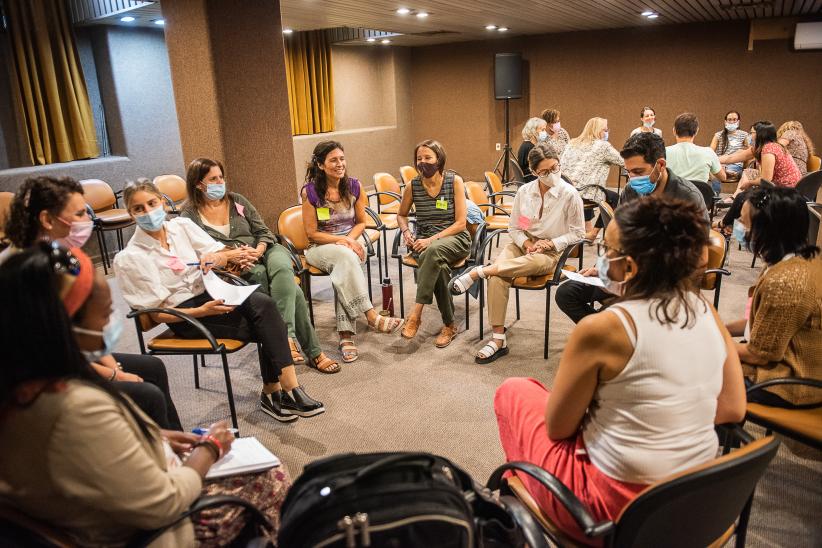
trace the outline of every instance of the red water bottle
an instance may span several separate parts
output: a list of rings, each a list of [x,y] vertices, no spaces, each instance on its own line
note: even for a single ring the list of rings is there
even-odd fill
[[[393,290],[393,286],[391,282],[390,278],[386,277],[382,280],[382,300],[383,310],[388,311],[390,317],[394,317]]]

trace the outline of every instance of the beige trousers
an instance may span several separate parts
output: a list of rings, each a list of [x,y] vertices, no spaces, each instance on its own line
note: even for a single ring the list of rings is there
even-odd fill
[[[508,243],[503,249],[494,264],[498,269],[498,274],[488,278],[488,295],[489,319],[491,326],[504,326],[510,289],[514,278],[522,276],[539,276],[553,272],[560,254],[555,251],[543,253],[528,254],[514,243]]]

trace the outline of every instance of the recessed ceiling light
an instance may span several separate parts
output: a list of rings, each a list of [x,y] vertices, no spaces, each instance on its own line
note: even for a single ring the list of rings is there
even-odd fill
[[[367,38],[366,42],[372,43],[376,41],[376,39],[374,38]]]
[[[293,33],[293,29],[289,28],[284,28],[282,31],[283,34],[289,35]]]
[[[159,19],[154,21],[154,24],[157,25],[163,26],[165,22],[164,19]]]
[[[654,13],[647,16],[648,19],[655,19],[659,17],[659,14]]]
[[[426,12],[422,11],[417,13],[416,12],[416,17],[421,19],[426,18],[430,15]]]
[[[380,43],[385,44],[390,44],[391,42],[392,41],[388,39],[384,39],[380,41],[382,42]]]
[[[410,13],[411,11],[410,9],[406,8],[400,8],[396,10],[396,13],[399,15],[406,15]]]
[[[125,16],[121,18],[120,17],[120,21],[125,22],[131,22],[135,21],[135,18],[131,16]]]
[[[654,12],[649,10],[647,10],[643,12],[642,11],[641,15],[647,17],[650,15],[654,14]]]
[[[490,24],[488,25],[486,25],[485,29],[488,30],[495,30],[497,28],[496,25]]]
[[[507,27],[500,27],[496,30],[498,30],[498,32],[505,32],[509,30]]]

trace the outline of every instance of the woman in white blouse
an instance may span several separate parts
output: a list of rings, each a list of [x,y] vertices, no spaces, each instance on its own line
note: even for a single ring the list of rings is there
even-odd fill
[[[594,117],[588,120],[581,134],[570,141],[561,157],[564,175],[580,192],[585,201],[597,203],[605,199],[614,209],[617,205],[619,197],[617,193],[605,188],[611,166],[624,166],[624,161],[617,150],[608,141],[609,135],[608,122],[605,118]],[[595,229],[592,224],[593,210],[585,210],[586,230],[589,239],[594,239],[602,226],[599,220]]]
[[[464,293],[479,278],[488,279],[489,319],[493,332],[491,340],[476,353],[475,363],[488,364],[509,353],[506,337],[505,319],[510,287],[514,278],[521,276],[539,276],[553,272],[560,255],[567,246],[583,238],[583,204],[578,192],[569,184],[562,180],[559,161],[555,147],[545,143],[539,143],[531,151],[528,158],[530,170],[538,179],[520,187],[514,199],[509,225],[509,232],[512,242],[506,245],[493,265],[476,267],[453,279],[451,289],[454,294]]]
[[[261,346],[260,368],[264,384],[260,396],[261,410],[282,423],[323,413],[325,409],[322,403],[311,398],[299,384],[288,344],[287,328],[272,299],[263,293],[254,291],[240,306],[229,306],[213,298],[205,291],[203,276],[213,268],[225,267],[230,262],[245,260],[244,249],[230,250],[213,239],[190,219],[180,217],[167,221],[162,194],[146,179],[127,186],[124,192],[124,200],[129,213],[137,224],[134,235],[124,250],[115,257],[114,267],[124,300],[134,309],[168,308],[182,312],[199,320],[215,337],[259,342]],[[199,331],[190,324],[171,314],[159,312],[150,315],[158,323],[166,323],[176,335],[185,338],[200,338]]]

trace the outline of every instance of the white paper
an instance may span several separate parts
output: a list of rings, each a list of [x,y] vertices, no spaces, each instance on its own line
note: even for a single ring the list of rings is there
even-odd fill
[[[598,287],[604,288],[604,284],[598,276],[584,276],[576,272],[565,270],[561,271],[568,279],[586,284],[591,285]]]
[[[234,440],[229,453],[210,467],[205,479],[210,479],[234,475],[263,471],[280,465],[280,460],[258,441],[256,437],[247,437]]]
[[[217,300],[222,299],[225,305],[233,306],[237,306],[243,303],[248,297],[252,293],[259,287],[259,284],[244,286],[237,286],[224,281],[212,271],[203,275],[203,280],[206,290],[213,299]]]

